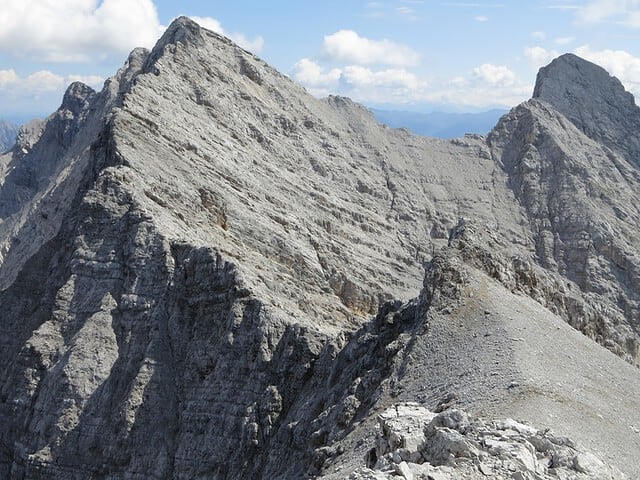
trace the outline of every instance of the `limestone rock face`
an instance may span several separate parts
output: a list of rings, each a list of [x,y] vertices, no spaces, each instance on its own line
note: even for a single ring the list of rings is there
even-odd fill
[[[509,416],[584,444],[563,468],[586,475],[592,465],[614,466],[633,478],[638,476],[640,376],[638,372],[637,191],[637,168],[618,150],[576,127],[559,107],[545,99],[533,99],[505,116],[491,134],[447,141],[421,137],[379,125],[369,111],[345,98],[314,99],[292,81],[226,39],[182,17],[174,22],[152,50],[134,49],[121,70],[98,93],[81,84],[71,84],[58,110],[45,120],[22,127],[16,147],[0,157],[0,413],[0,478],[49,479],[344,478],[365,468],[376,438],[377,416],[394,404],[411,402],[414,426],[433,413],[459,407],[488,419]],[[428,455],[445,461],[448,446]],[[422,432],[406,440],[417,449]],[[395,462],[407,479],[412,467]]]

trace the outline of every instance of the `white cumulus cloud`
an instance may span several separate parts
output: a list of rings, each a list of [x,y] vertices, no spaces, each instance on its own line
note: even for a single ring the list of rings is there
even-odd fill
[[[71,0],[44,1],[40,0],[3,0],[0,21],[0,50],[18,57],[55,62],[86,62],[100,58],[105,58],[110,54],[125,54],[133,48],[139,46],[152,47],[164,28],[159,23],[157,12],[152,0]]]
[[[601,50],[593,50],[589,45],[584,45],[575,49],[574,53],[585,59],[597,64],[603,67],[622,82],[627,90],[634,94],[635,98],[640,98],[640,59],[623,50],[613,50],[609,49]]]
[[[332,92],[332,90],[337,88],[342,72],[338,67],[327,71],[319,64],[307,58],[303,58],[295,64],[293,71],[293,78],[309,89],[312,94],[320,96],[325,96]]]
[[[560,55],[560,53],[554,50],[548,50],[543,47],[539,46],[535,46],[531,47],[525,47],[524,52],[525,56],[533,68],[537,69],[550,63],[552,60]]]
[[[22,77],[16,73],[12,68],[8,70],[0,70],[0,90],[9,91],[13,94],[23,94],[27,93],[38,94],[46,92],[52,92],[64,88],[65,84],[65,78],[46,70],[37,71],[27,76]]]
[[[51,92],[65,88],[65,78],[61,76],[45,70],[38,71],[28,76],[21,81],[20,88],[27,92],[43,93],[44,92]]]
[[[5,70],[0,70],[0,89],[2,89],[14,85],[20,81],[20,79],[15,70],[11,69]]]
[[[417,65],[420,61],[420,55],[408,46],[387,39],[377,40],[372,40],[361,36],[353,30],[341,30],[333,34],[324,37],[323,51],[326,56],[335,61],[364,65],[371,65],[375,64],[402,67]]]
[[[434,85],[425,93],[424,99],[437,104],[450,105],[468,109],[510,108],[530,98],[534,86],[527,82],[523,83],[516,75],[507,68],[489,64],[483,64],[469,72],[468,76],[456,76],[445,82]]]
[[[415,75],[403,69],[390,69],[375,71],[365,67],[357,65],[351,65],[344,68],[340,78],[345,82],[356,87],[404,88],[410,90],[416,90],[421,88],[422,84]]]
[[[330,35],[325,36],[321,54],[318,59],[303,58],[294,65],[291,76],[316,96],[323,96],[334,94],[348,96],[359,102],[406,103],[418,101],[423,97],[427,83],[406,67],[419,64],[420,56],[409,47],[387,40],[373,40],[362,37],[356,32],[349,30],[342,30]]]
[[[229,38],[243,48],[257,54],[260,53],[264,45],[264,40],[262,36],[258,36],[253,39],[248,38],[245,34],[239,33],[230,33],[226,32],[221,23],[217,19],[210,17],[204,17],[192,16],[191,18],[203,27],[225,36]]]
[[[473,69],[473,76],[492,85],[510,86],[514,84],[516,80],[516,74],[507,67],[502,65],[496,65],[485,63]]]
[[[426,87],[426,83],[413,73],[401,68],[395,68],[376,70],[360,65],[348,65],[338,68],[327,69],[313,60],[305,58],[296,63],[293,70],[293,78],[302,84],[313,94],[317,96],[325,96],[331,94],[336,94],[348,96],[359,102],[407,103],[419,100],[423,97]]]

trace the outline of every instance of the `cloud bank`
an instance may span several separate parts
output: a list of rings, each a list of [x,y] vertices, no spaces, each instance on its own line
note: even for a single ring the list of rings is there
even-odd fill
[[[577,17],[579,21],[586,23],[596,23],[613,20],[632,28],[640,28],[640,0],[590,0],[584,6],[577,8]]]
[[[191,16],[190,18],[203,27],[225,36],[232,40],[241,47],[254,53],[260,53],[264,45],[264,41],[263,37],[259,36],[253,39],[250,39],[245,35],[241,33],[227,33],[221,24],[217,19],[210,17],[205,17]]]
[[[323,54],[331,60],[341,62],[349,62],[362,65],[370,65],[379,64],[399,67],[414,66],[420,64],[420,55],[408,46],[385,39],[379,40],[374,40],[363,37],[353,30],[341,30],[330,35],[324,37]]]
[[[533,87],[521,83],[514,72],[506,66],[483,63],[469,71],[452,79],[428,79],[419,71],[425,71],[421,56],[408,46],[388,39],[379,40],[367,38],[352,30],[341,30],[324,37],[321,49],[316,58],[303,58],[294,65],[291,73],[293,78],[302,84],[313,94],[320,97],[335,94],[348,96],[357,101],[373,104],[389,104],[402,105],[424,103],[446,104],[476,108],[512,105],[526,99]]]
[[[50,62],[87,62],[114,54],[123,55],[138,46],[151,47],[162,32],[163,28],[160,24],[155,6],[152,0],[104,0],[99,4],[97,0],[58,0],[54,1],[31,0],[3,0],[2,5],[2,14],[0,18],[0,51],[21,59]]]

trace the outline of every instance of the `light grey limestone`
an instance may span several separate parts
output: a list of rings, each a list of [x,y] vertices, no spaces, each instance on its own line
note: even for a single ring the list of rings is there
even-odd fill
[[[584,479],[621,480],[627,477],[614,467],[609,466],[591,453],[582,451],[568,438],[558,437],[548,430],[542,431],[510,419],[489,422],[469,416],[463,410],[451,409],[436,414],[417,404],[398,404],[379,415],[379,425],[375,449],[371,453],[369,459],[370,465],[354,471],[348,478],[353,480],[402,478],[406,480],[421,479],[471,479],[498,478],[522,480],[549,480],[561,478]]]

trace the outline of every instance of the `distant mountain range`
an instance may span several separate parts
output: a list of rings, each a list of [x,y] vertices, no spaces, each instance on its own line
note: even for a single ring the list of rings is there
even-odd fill
[[[507,113],[507,109],[493,109],[488,111],[475,113],[458,113],[436,112],[425,113],[406,111],[400,111],[377,109],[371,109],[378,121],[392,128],[406,128],[419,135],[443,138],[451,138],[462,137],[466,133],[486,134],[494,127],[501,116]]]
[[[11,147],[15,142],[18,130],[18,126],[10,122],[4,120],[0,120],[0,152],[4,151]]]
[[[441,138],[454,138],[461,137],[468,133],[486,134],[494,127],[500,117],[507,113],[507,109],[494,109],[483,112],[469,113],[433,112],[428,113],[372,108],[371,110],[378,121],[392,128],[406,128],[419,135]],[[0,151],[4,151],[12,147],[15,141],[19,128],[14,122],[0,119]]]

